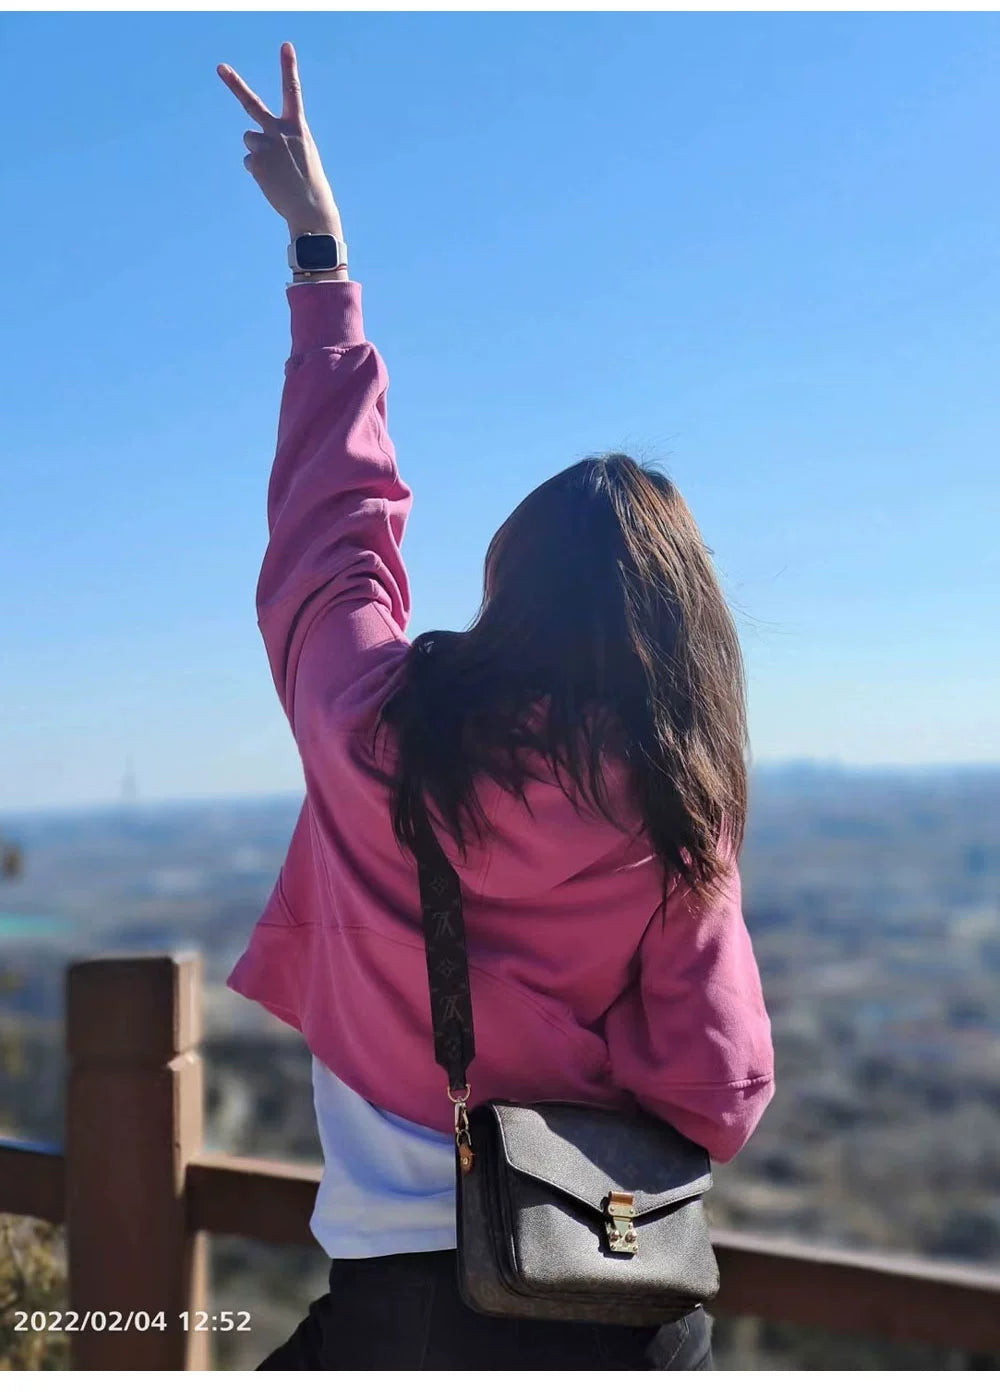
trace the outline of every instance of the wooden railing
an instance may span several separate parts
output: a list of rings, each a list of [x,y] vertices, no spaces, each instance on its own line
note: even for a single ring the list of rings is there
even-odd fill
[[[67,975],[67,1104],[65,1153],[12,1141],[0,1142],[0,1211],[68,1224],[68,1308],[89,1326],[70,1335],[72,1368],[93,1370],[200,1369],[208,1367],[208,1332],[186,1327],[180,1313],[212,1309],[207,1290],[206,1234],[229,1234],[281,1244],[314,1245],[308,1226],[320,1174],[319,1166],[278,1163],[207,1153],[202,1150],[201,962],[197,954],[90,959],[72,964]],[[978,1356],[1000,1354],[1000,1272],[982,1268],[817,1248],[717,1229],[713,1235],[723,1283],[713,1314],[757,1316],[840,1332],[873,1335],[967,1351],[971,1368]],[[113,1312],[166,1313],[166,1329],[99,1329]]]

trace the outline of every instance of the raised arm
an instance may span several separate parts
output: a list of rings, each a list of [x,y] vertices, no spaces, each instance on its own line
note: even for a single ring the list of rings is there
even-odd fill
[[[363,708],[372,669],[402,654],[410,605],[409,585],[400,549],[413,494],[400,477],[387,427],[388,373],[376,347],[365,338],[360,284],[349,280],[346,269],[323,276],[324,283],[286,288],[291,312],[291,354],[286,362],[276,450],[267,498],[268,543],[256,593],[258,619],[278,695],[299,746],[308,783],[324,781],[324,759],[332,726],[352,724]],[[294,51],[289,43],[282,47],[283,111],[275,117],[236,74],[220,66],[220,75],[265,133],[246,132],[251,152],[244,161],[272,205],[287,220],[290,236],[324,231],[342,239],[342,222],[304,115]]]

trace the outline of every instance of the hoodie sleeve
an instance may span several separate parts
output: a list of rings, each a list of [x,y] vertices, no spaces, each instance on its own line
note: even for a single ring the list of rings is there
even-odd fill
[[[638,976],[604,1016],[612,1072],[617,1083],[644,1107],[705,1148],[715,1162],[731,1161],[751,1136],[774,1093],[772,1039],[756,960],[742,913],[740,873],[734,864],[721,887],[717,905],[708,911],[698,907],[685,886],[669,895],[665,914],[658,910],[641,941]]]
[[[399,476],[386,425],[387,371],[379,353],[364,337],[360,283],[332,281],[314,284],[306,296],[298,286],[285,288],[291,315],[292,352],[286,363],[276,449],[267,498],[268,541],[256,591],[258,621],[279,698],[303,757],[310,738],[335,713],[349,722],[351,700],[390,649],[396,658],[410,612],[409,584],[400,549],[413,494]]]

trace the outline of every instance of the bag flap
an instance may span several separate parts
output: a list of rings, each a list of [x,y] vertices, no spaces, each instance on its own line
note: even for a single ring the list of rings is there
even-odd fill
[[[600,1212],[607,1194],[612,1190],[632,1193],[636,1217],[704,1192],[713,1186],[709,1153],[665,1122],[646,1113],[626,1114],[559,1102],[526,1105],[496,1102],[484,1105],[495,1115],[502,1150],[510,1168],[562,1192]]]

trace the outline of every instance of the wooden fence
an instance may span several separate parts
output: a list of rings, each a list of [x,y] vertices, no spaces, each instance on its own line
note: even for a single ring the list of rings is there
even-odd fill
[[[195,953],[94,958],[72,964],[67,975],[67,1082],[65,1151],[0,1140],[0,1212],[29,1215],[68,1226],[68,1309],[77,1313],[81,1328],[71,1336],[72,1367],[90,1370],[203,1369],[209,1367],[209,1332],[180,1313],[213,1310],[207,1287],[206,1234],[226,1234],[284,1244],[314,1245],[308,1226],[320,1173],[318,1166],[247,1159],[203,1151],[203,1083],[201,1055],[201,960]],[[723,1282],[713,1314],[750,1315],[852,1334],[873,1335],[964,1350],[969,1369],[1000,1352],[1000,1272],[984,1268],[824,1249],[717,1229],[713,1234]],[[107,1329],[116,1312],[166,1313],[165,1329]]]

